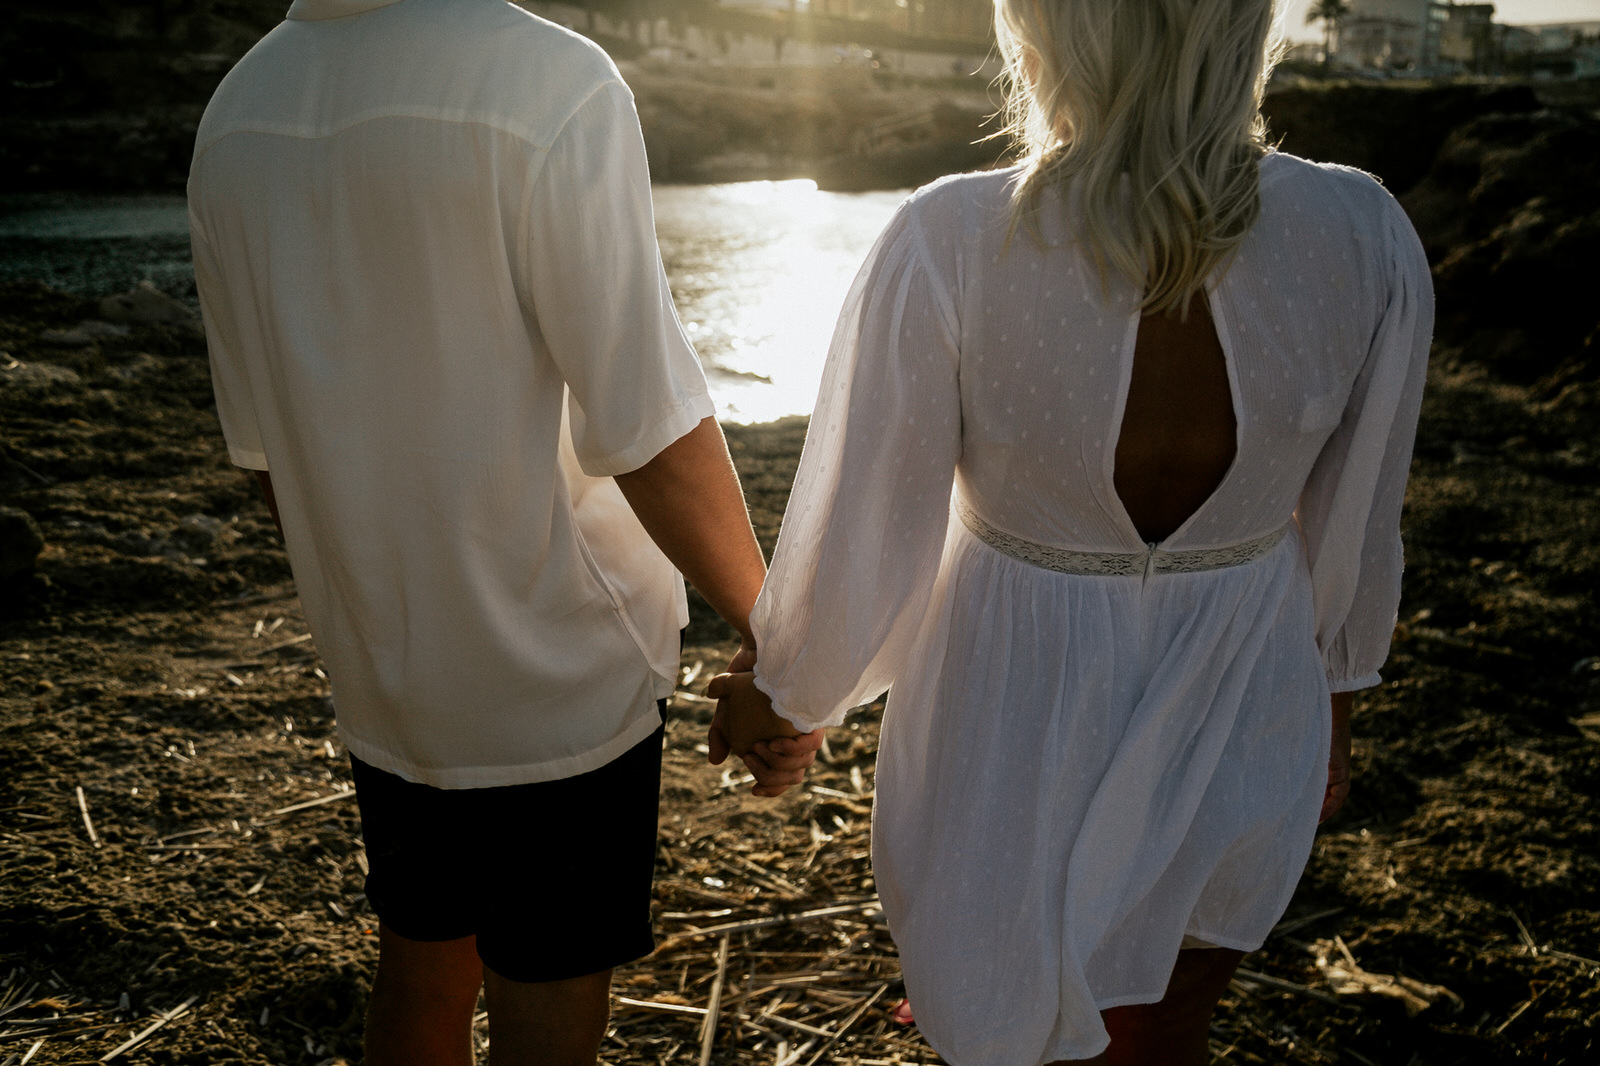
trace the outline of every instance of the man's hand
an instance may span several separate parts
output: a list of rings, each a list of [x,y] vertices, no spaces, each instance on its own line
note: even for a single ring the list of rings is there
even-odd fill
[[[770,700],[755,686],[752,672],[717,674],[708,686],[707,694],[719,700],[708,734],[709,763],[720,765],[730,753],[738,755],[756,779],[752,794],[771,797],[780,795],[789,787],[801,783],[823,741],[822,729],[801,735],[790,723],[773,712]]]
[[[734,674],[752,671],[757,661],[757,653],[752,637],[745,637],[738,651],[730,662],[725,673]]]
[[[1334,693],[1331,698],[1332,730],[1328,768],[1328,778],[1318,823],[1328,821],[1342,808],[1350,792],[1351,737],[1350,718],[1353,702],[1352,693]]]

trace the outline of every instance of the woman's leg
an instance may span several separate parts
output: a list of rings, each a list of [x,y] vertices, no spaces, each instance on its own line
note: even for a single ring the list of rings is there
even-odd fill
[[[1208,948],[1180,950],[1165,996],[1157,1003],[1117,1007],[1101,1013],[1112,1042],[1105,1052],[1088,1062],[1102,1066],[1204,1066],[1209,1060],[1208,1034],[1211,1017],[1244,953],[1230,949]]]

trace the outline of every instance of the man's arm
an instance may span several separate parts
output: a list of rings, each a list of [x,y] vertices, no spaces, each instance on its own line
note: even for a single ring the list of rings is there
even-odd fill
[[[640,468],[614,478],[651,538],[720,615],[740,632],[742,644],[737,663],[753,664],[756,651],[748,620],[765,575],[765,564],[751,527],[739,482],[721,430],[714,418],[707,418]],[[812,762],[822,734],[803,738],[792,746],[753,752],[752,740],[798,736],[791,724],[770,713],[758,722],[742,722],[735,738],[727,737],[720,703],[708,739],[717,763],[732,749],[757,777],[756,794],[776,795],[799,779]]]
[[[704,597],[713,609],[739,631],[744,648],[755,648],[748,617],[765,577],[765,564],[752,529],[737,476],[721,430],[714,418],[705,419],[637,470],[615,476],[616,483],[653,541]]]

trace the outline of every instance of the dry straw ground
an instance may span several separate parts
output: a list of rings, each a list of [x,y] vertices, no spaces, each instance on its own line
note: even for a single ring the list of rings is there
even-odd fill
[[[250,483],[229,466],[215,430],[201,343],[184,328],[153,325],[73,339],[71,327],[98,314],[88,301],[26,285],[0,290],[0,397],[5,501],[34,515],[48,543],[36,579],[6,588],[0,629],[0,1063],[354,1064],[376,938],[363,896],[360,830],[319,667],[275,535]],[[1599,582],[1595,385],[1510,386],[1443,351],[1422,429],[1408,515],[1409,585],[1387,685],[1357,707],[1356,793],[1346,814],[1324,830],[1295,904],[1267,947],[1247,959],[1212,1029],[1219,1062],[1409,1064],[1594,1061],[1600,1015],[1596,824],[1600,728],[1594,589]],[[707,766],[699,749],[710,707],[698,693],[732,650],[722,629],[697,612],[668,734],[657,883],[659,950],[620,972],[604,1061],[622,1066],[795,1066],[937,1062],[918,1034],[887,1017],[902,993],[893,944],[876,910],[868,849],[877,710],[836,731],[808,784],[773,803],[748,797],[737,772]],[[761,537],[770,550],[805,428],[796,421],[731,432]]]

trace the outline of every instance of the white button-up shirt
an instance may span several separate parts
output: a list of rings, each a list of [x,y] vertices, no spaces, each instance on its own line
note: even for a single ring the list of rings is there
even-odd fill
[[[671,692],[685,611],[682,581],[627,508],[610,475],[636,469],[713,412],[699,364],[677,321],[655,243],[647,164],[631,95],[608,58],[589,41],[498,0],[296,0],[288,15],[224,79],[201,124],[188,188],[196,274],[209,343],[219,416],[234,462],[272,473],[299,596],[332,679],[341,737],[353,754],[379,768],[445,788],[481,787],[566,777],[601,766],[657,728],[654,700]]]

